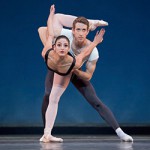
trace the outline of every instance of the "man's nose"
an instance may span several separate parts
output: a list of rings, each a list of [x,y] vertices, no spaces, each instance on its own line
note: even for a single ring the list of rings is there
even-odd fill
[[[83,33],[82,29],[81,31],[80,29],[79,34],[82,35]]]

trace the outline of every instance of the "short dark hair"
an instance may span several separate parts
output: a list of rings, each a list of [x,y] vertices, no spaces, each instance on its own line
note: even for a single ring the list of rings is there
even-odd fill
[[[89,22],[86,18],[81,16],[82,17],[77,17],[73,22],[73,29],[75,29],[76,22],[77,23],[82,23],[86,25],[87,25],[87,29],[89,29]]]

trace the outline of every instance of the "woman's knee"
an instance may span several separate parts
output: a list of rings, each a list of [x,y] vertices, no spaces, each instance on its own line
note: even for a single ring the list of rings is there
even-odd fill
[[[47,27],[39,27],[38,30],[39,35],[40,34],[46,31],[47,29]]]

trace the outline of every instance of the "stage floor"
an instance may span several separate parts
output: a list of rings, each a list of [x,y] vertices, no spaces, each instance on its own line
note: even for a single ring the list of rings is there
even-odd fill
[[[39,142],[40,135],[1,135],[0,138],[0,150],[150,150],[150,136],[133,136],[134,140],[134,142],[133,143],[121,142],[120,141],[116,136],[112,136],[106,135],[107,136],[89,135],[57,135],[57,137],[60,137],[64,139],[64,142],[62,143],[43,143]]]

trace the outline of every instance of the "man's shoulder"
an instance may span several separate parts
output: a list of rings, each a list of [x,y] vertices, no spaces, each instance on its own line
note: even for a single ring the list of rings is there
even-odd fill
[[[99,57],[99,55],[97,47],[95,47],[91,53],[88,59],[88,61],[90,61],[97,60]]]

